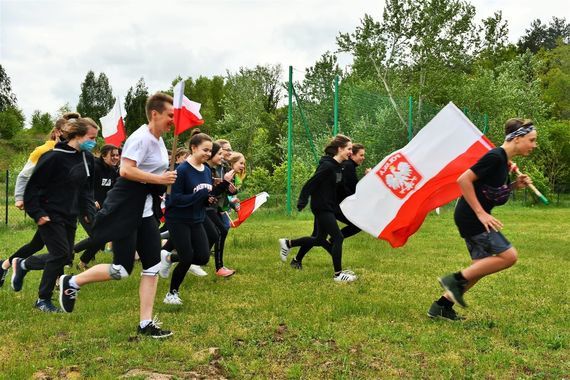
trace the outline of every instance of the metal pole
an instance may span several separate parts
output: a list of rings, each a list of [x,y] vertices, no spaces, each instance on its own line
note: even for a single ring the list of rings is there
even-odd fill
[[[339,75],[335,76],[334,89],[334,121],[333,136],[337,135],[338,133],[338,101],[339,93],[338,95]]]
[[[291,216],[292,209],[291,205],[292,189],[291,190],[292,182],[292,131],[293,127],[292,110],[292,92],[293,86],[292,82],[293,78],[293,67],[289,65],[289,73],[288,96],[288,133],[287,156],[287,193],[286,206],[287,214]]]
[[[8,219],[9,215],[8,208],[8,203],[9,183],[9,171],[7,168],[6,172],[6,176],[5,199],[5,224],[8,225]]]
[[[413,137],[413,97],[409,95],[409,99],[408,118],[408,141],[411,141]]]

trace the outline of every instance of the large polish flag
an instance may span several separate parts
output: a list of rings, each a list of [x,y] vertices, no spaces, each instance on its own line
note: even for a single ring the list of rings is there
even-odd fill
[[[107,115],[99,119],[102,126],[102,134],[104,138],[106,144],[111,144],[120,147],[121,144],[126,138],[124,122],[124,118],[126,114],[122,108],[121,103],[118,96],[113,107]]]
[[[393,248],[403,246],[411,235],[417,231],[430,211],[455,199],[462,194],[456,181],[460,175],[478,161],[493,145],[453,103],[449,103],[404,147],[386,157],[358,182],[355,193],[343,201],[340,205],[342,212],[350,221],[363,230],[380,239],[387,240]]]
[[[184,81],[180,81],[174,88],[174,92],[173,96],[174,102],[174,113],[175,127],[174,134],[178,135],[191,128],[204,124],[204,121],[200,113],[201,104],[190,100],[184,94]]]
[[[262,192],[241,202],[240,203],[240,207],[238,211],[238,219],[231,221],[231,226],[235,228],[239,226],[242,223],[254,212],[263,204],[266,202],[269,196],[267,192]]]

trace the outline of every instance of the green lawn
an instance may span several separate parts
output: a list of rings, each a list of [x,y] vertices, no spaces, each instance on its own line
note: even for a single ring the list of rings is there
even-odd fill
[[[450,207],[444,208],[440,216],[430,215],[421,229],[404,248],[396,249],[363,233],[347,240],[344,246],[344,266],[355,271],[360,279],[354,284],[337,284],[332,281],[332,263],[325,251],[317,248],[306,257],[303,271],[296,271],[279,261],[277,238],[296,237],[310,233],[312,226],[311,214],[305,213],[290,217],[266,210],[260,211],[239,228],[230,232],[226,252],[226,265],[239,271],[232,279],[221,279],[213,276],[212,261],[206,269],[211,274],[204,279],[188,275],[181,290],[182,306],[165,306],[162,301],[169,282],[161,279],[155,310],[165,327],[174,330],[175,336],[163,342],[137,338],[139,265],[132,277],[120,282],[93,284],[82,289],[73,314],[46,315],[33,309],[40,273],[28,274],[22,292],[14,293],[7,282],[0,291],[0,323],[4,327],[0,352],[0,378],[115,378],[126,375],[141,379],[150,377],[152,373],[170,375],[162,378],[304,378],[308,379],[433,378],[540,378],[557,379],[570,377],[570,309],[569,305],[570,209],[551,207],[522,208],[506,205],[494,213],[505,225],[504,232],[519,251],[519,262],[511,269],[483,280],[465,296],[470,308],[458,311],[468,319],[462,322],[433,321],[426,316],[427,307],[442,293],[436,277],[467,265],[469,256],[455,228]],[[16,226],[0,228],[0,243],[5,257],[31,237],[33,225],[19,220]],[[99,253],[97,261],[104,262],[110,259],[108,254]]]

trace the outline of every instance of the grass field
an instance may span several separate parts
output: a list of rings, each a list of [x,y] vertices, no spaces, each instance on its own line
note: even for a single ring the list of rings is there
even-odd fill
[[[133,276],[123,281],[89,285],[81,291],[74,314],[47,315],[33,309],[40,273],[28,274],[22,292],[14,293],[7,282],[0,291],[0,322],[4,329],[0,347],[0,378],[136,378],[255,378],[296,379],[450,378],[499,379],[537,378],[552,379],[570,378],[570,284],[570,209],[550,207],[522,208],[507,205],[496,210],[496,216],[505,223],[504,233],[519,250],[519,262],[511,269],[483,280],[465,296],[470,308],[458,311],[468,319],[461,322],[433,321],[426,316],[427,308],[441,293],[436,277],[468,265],[468,254],[454,227],[451,208],[444,208],[440,216],[430,215],[421,229],[404,248],[394,249],[364,233],[347,240],[344,246],[344,266],[355,271],[360,278],[353,284],[337,284],[332,281],[332,263],[325,251],[316,248],[306,257],[302,272],[280,263],[277,242],[278,237],[296,237],[310,233],[312,226],[311,214],[305,213],[289,217],[263,209],[228,236],[226,264],[239,272],[231,279],[213,277],[212,261],[206,268],[210,274],[207,278],[188,276],[181,290],[182,306],[166,306],[161,301],[168,289],[168,281],[161,280],[155,310],[165,327],[176,332],[170,340],[160,341],[138,338],[135,333],[138,316],[138,266]],[[31,237],[33,225],[21,222],[16,226],[0,228],[0,242],[3,256],[8,255]],[[108,262],[109,254],[98,253],[98,262]]]

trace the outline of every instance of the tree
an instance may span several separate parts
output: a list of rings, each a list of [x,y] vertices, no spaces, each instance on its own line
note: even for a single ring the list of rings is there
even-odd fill
[[[570,119],[570,44],[561,44],[552,50],[542,51],[537,55],[543,64],[540,75],[543,90],[542,97],[547,103],[551,104],[551,116],[560,119]]]
[[[11,84],[10,78],[9,77],[0,63],[0,112],[4,111],[11,107],[16,108],[16,96],[12,93]]]
[[[148,89],[142,76],[135,86],[130,88],[125,99],[125,108],[126,116],[125,125],[126,131],[129,135],[136,130],[142,125],[148,122],[145,109],[147,99],[149,96]]]
[[[54,126],[54,123],[49,113],[43,113],[39,110],[35,110],[32,115],[31,122],[31,130],[35,132],[42,133],[49,133]]]
[[[0,139],[12,139],[19,131],[23,130],[25,118],[21,110],[14,107],[9,107],[4,110],[0,112]]]
[[[107,77],[102,71],[96,79],[94,71],[89,71],[87,74],[85,79],[81,85],[81,93],[79,97],[79,101],[77,107],[77,111],[83,116],[89,117],[98,123],[100,118],[106,115],[113,106],[115,102],[115,98],[113,97],[112,90]]]
[[[570,44],[570,24],[567,24],[565,18],[561,18],[553,17],[553,18],[548,26],[542,23],[540,19],[532,21],[530,28],[526,30],[526,34],[520,38],[517,45],[520,53],[525,52],[528,48],[532,53],[536,53],[541,49],[550,50],[556,48],[559,40],[566,44]]]

